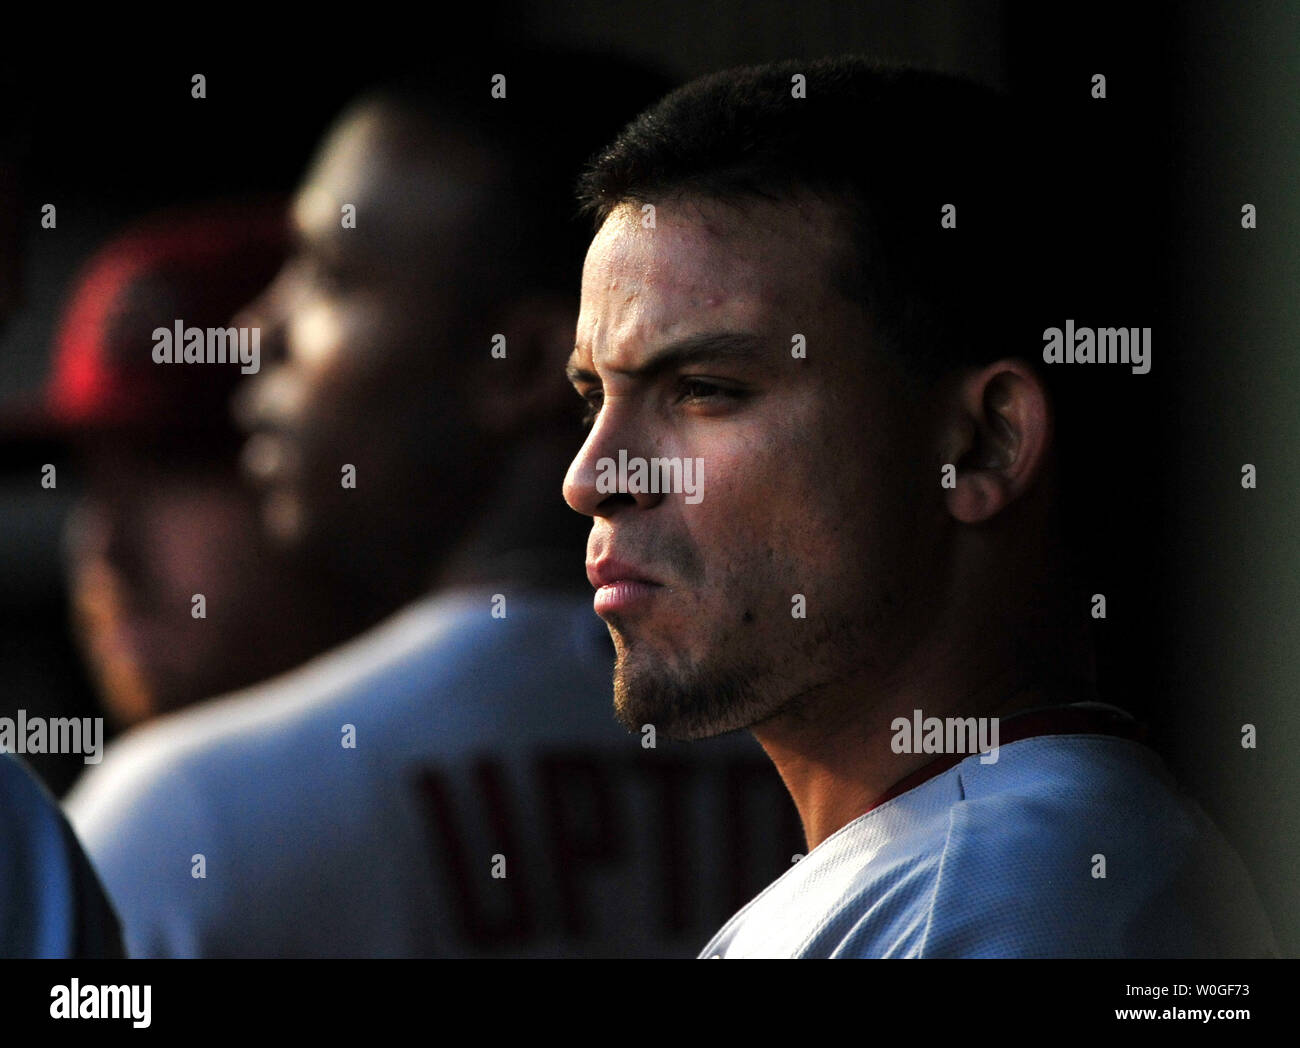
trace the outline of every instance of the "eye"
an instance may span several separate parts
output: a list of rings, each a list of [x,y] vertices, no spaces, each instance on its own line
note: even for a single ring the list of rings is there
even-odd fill
[[[715,396],[726,392],[716,385],[703,380],[687,378],[683,380],[681,386],[684,394],[691,400],[710,399]]]
[[[307,278],[317,290],[327,293],[338,293],[346,290],[350,282],[350,275],[344,266],[331,259],[316,257],[309,260],[305,266]]]
[[[603,392],[599,390],[592,390],[582,395],[586,406],[581,419],[582,425],[589,428],[599,413],[603,398]]]
[[[680,400],[700,405],[721,406],[729,402],[739,400],[744,394],[742,390],[734,389],[708,380],[684,376],[679,382]]]

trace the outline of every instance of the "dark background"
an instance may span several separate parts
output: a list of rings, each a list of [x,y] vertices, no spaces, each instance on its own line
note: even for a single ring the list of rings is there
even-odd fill
[[[1037,176],[1062,190],[1049,210],[1007,215],[1007,223],[1037,223],[1057,232],[1041,266],[1061,275],[1077,324],[1153,327],[1153,367],[1146,376],[1116,366],[1070,376],[1077,403],[1071,457],[1088,592],[1107,595],[1108,618],[1095,624],[1104,697],[1144,715],[1182,784],[1214,817],[1251,867],[1287,956],[1300,952],[1294,871],[1300,856],[1295,694],[1299,591],[1294,543],[1300,464],[1293,359],[1298,329],[1297,262],[1300,12],[1295,5],[1061,5],[981,0],[927,6],[906,0],[848,5],[824,0],[676,5],[586,1],[561,5],[496,4],[477,22],[416,34],[396,21],[359,37],[343,26],[329,39],[138,51],[120,47],[78,63],[9,64],[2,70],[4,137],[23,154],[24,304],[0,336],[0,397],[33,389],[45,375],[50,332],[75,268],[97,244],[137,216],[167,204],[293,186],[326,125],[351,94],[380,75],[454,51],[460,41],[521,41],[609,50],[643,58],[680,80],[729,65],[854,51],[957,73],[1009,92],[1034,109],[1041,138]],[[0,713],[91,714],[90,692],[68,641],[57,542],[70,490],[42,491],[37,467],[13,457],[0,481]],[[30,759],[57,793],[81,771],[80,756]],[[1258,208],[1258,229],[1240,228],[1240,207],[1249,201]],[[40,230],[40,205],[58,206],[58,229]],[[1258,466],[1258,490],[1240,488],[1241,465]],[[190,98],[190,75],[207,75],[207,99]],[[1107,99],[1089,96],[1093,73],[1107,75]],[[1259,730],[1258,750],[1239,745],[1246,722]],[[583,99],[577,98],[562,119],[582,119]]]

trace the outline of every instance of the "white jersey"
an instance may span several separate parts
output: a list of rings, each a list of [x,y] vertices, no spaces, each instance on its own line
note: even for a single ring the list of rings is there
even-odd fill
[[[84,777],[66,802],[69,813],[122,918],[129,953],[141,956],[693,956],[726,916],[787,865],[802,840],[792,804],[766,757],[747,734],[686,745],[626,732],[612,717],[612,648],[588,597],[509,595],[504,618],[493,618],[491,592],[461,591],[421,601],[355,641],[276,681],[166,717],[129,733]]]
[[[118,921],[56,801],[24,766],[9,753],[0,753],[0,958],[84,958],[123,957]]]
[[[831,835],[733,917],[703,950],[700,957],[828,958],[933,957],[1210,957],[1277,956],[1277,948],[1246,870],[1201,809],[1179,793],[1157,754],[1136,741],[1099,735],[1062,734],[1028,738],[1001,745],[995,764],[970,756],[876,807]]]

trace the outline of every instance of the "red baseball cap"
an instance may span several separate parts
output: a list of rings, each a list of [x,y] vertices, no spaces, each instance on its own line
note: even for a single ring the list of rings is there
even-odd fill
[[[0,432],[7,441],[62,444],[101,433],[142,432],[203,439],[234,436],[228,402],[244,372],[239,363],[155,363],[153,332],[159,328],[228,328],[236,311],[254,298],[271,280],[284,260],[287,244],[286,203],[281,199],[219,204],[161,213],[134,225],[97,251],[78,274],[54,338],[52,371],[43,391],[0,410]]]

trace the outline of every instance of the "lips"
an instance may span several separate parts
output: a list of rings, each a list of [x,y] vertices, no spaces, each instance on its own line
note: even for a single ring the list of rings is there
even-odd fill
[[[244,444],[241,453],[241,464],[247,476],[258,484],[269,484],[292,473],[295,465],[293,446],[283,433],[265,429],[253,431]]]
[[[587,576],[592,585],[597,588],[622,582],[638,582],[661,585],[646,572],[627,562],[607,557],[593,562],[588,562],[586,566]]]
[[[631,564],[611,558],[604,558],[587,564],[588,579],[596,589],[593,606],[597,615],[603,616],[609,613],[629,613],[644,605],[663,589],[662,584],[649,577],[645,571]]]

